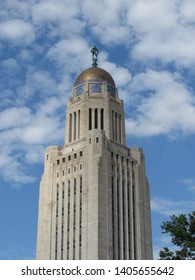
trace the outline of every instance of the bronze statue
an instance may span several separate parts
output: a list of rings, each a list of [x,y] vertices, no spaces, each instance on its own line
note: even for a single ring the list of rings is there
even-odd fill
[[[93,67],[97,67],[98,54],[99,52],[97,48],[96,47],[95,45],[91,50],[92,56],[92,63],[93,61],[92,65]]]

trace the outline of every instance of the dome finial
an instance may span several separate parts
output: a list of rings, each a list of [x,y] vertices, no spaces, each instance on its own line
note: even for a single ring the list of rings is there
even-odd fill
[[[96,47],[95,45],[91,50],[92,56],[92,63],[93,61],[92,65],[93,67],[97,67],[98,54],[99,52],[97,48]]]

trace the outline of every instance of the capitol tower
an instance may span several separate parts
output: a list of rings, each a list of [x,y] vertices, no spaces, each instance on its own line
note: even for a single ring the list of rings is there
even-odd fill
[[[119,96],[115,82],[110,74],[97,66],[98,51],[95,46],[92,50],[92,67],[85,70],[79,74],[74,83],[72,91],[72,95],[67,104],[66,115],[65,143],[63,147],[59,146],[49,146],[45,152],[44,171],[40,185],[38,225],[36,258],[42,260],[130,260],[152,259],[152,245],[151,222],[149,186],[145,171],[145,161],[143,152],[141,148],[128,148],[126,144],[125,121],[123,103]]]

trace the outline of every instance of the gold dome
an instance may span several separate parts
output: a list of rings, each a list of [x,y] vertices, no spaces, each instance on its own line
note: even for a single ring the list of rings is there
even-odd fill
[[[97,79],[109,82],[109,83],[115,87],[115,83],[112,77],[108,72],[101,68],[97,67],[91,67],[93,68],[89,68],[80,73],[78,77],[76,79],[74,85],[75,86],[79,84],[84,81],[91,80],[95,80]]]

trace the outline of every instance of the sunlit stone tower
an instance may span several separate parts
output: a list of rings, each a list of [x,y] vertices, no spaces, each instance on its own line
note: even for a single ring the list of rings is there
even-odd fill
[[[45,154],[44,173],[41,180],[40,188],[37,247],[37,259],[111,259],[152,259],[152,249],[150,203],[149,186],[145,171],[145,162],[142,148],[130,148],[126,146],[123,102],[119,97],[115,82],[109,73],[103,69],[97,67],[97,50],[94,46],[92,50],[93,63],[92,68],[87,69],[79,74],[75,81],[72,92],[72,97],[68,100],[66,115],[66,135],[64,147],[58,146],[49,146]]]

